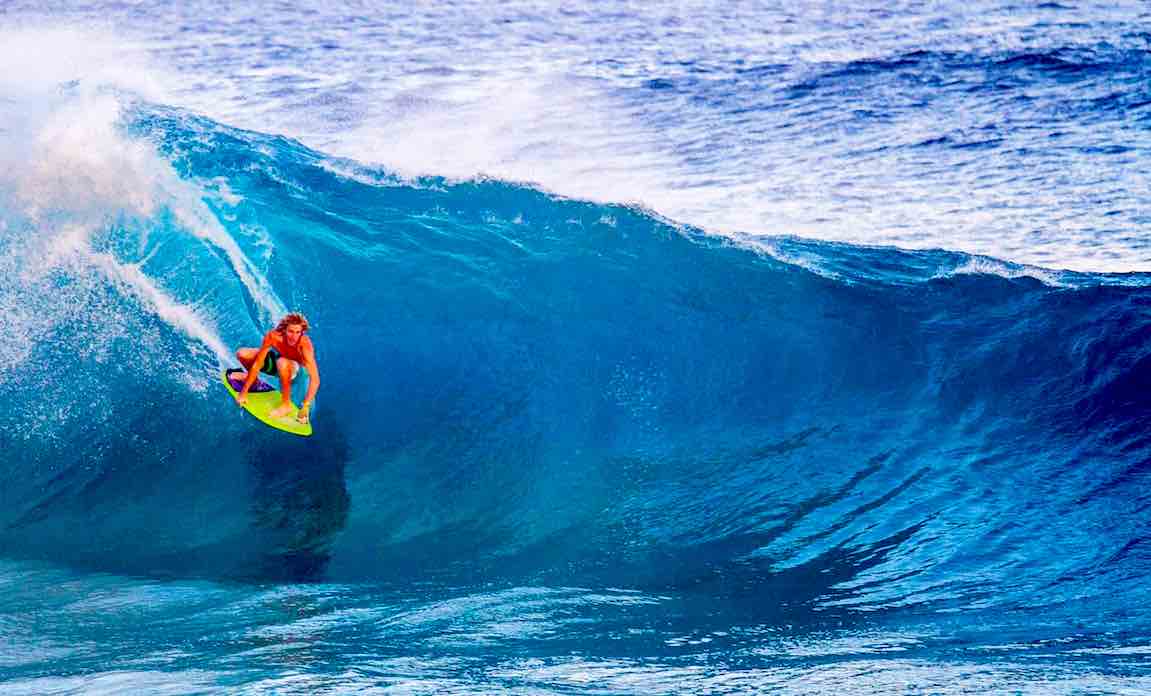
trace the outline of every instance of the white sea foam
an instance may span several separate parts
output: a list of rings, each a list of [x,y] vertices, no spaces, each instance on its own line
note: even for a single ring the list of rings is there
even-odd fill
[[[285,309],[261,272],[203,201],[210,194],[227,206],[231,193],[215,184],[204,188],[181,178],[148,140],[127,136],[121,127],[127,89],[154,94],[154,74],[142,67],[142,56],[93,35],[74,31],[21,29],[0,31],[0,62],[19,66],[19,71],[5,71],[0,83],[0,210],[3,214],[0,242],[4,250],[5,281],[0,282],[0,303],[6,332],[17,339],[0,350],[0,380],[31,357],[35,344],[59,324],[88,314],[87,324],[111,326],[117,318],[95,316],[110,310],[94,289],[100,283],[110,286],[124,299],[187,337],[204,362],[230,360],[230,353],[218,331],[212,309],[195,305],[197,277],[158,277],[149,273],[145,248],[168,244],[212,247],[228,259],[228,271],[242,284],[262,315],[256,321],[265,322]],[[116,234],[142,257],[136,260],[118,258],[93,241],[99,235]],[[20,56],[45,54],[44,45],[58,49],[42,64]],[[152,239],[160,228],[170,237]]]
[[[565,197],[637,204],[711,233],[734,237],[785,235],[911,249],[944,248],[1028,265],[1108,272],[1151,270],[1151,253],[1137,230],[1147,179],[1122,175],[1139,169],[1133,154],[1094,156],[1067,153],[1106,145],[1128,138],[1110,125],[1086,129],[1076,116],[1061,116],[1058,124],[1037,120],[1037,106],[1011,113],[1015,148],[919,147],[930,142],[976,145],[1009,108],[990,90],[986,96],[966,89],[934,91],[932,106],[900,107],[916,102],[921,90],[903,83],[885,83],[892,109],[828,78],[828,94],[788,97],[788,87],[809,81],[818,86],[838,66],[921,53],[925,43],[951,42],[958,53],[1018,50],[1019,33],[1032,20],[1021,15],[994,16],[995,33],[987,34],[988,18],[975,9],[936,29],[932,10],[884,28],[863,12],[843,11],[863,35],[837,25],[829,34],[749,30],[775,10],[738,9],[716,15],[704,3],[671,8],[630,6],[615,15],[576,5],[574,18],[542,3],[511,4],[531,20],[502,27],[508,33],[458,31],[458,43],[440,40],[453,32],[492,18],[485,5],[463,2],[450,10],[433,5],[404,8],[396,21],[410,21],[407,32],[357,16],[357,22],[341,23],[340,7],[264,17],[251,6],[231,7],[221,22],[190,22],[194,29],[176,35],[155,27],[201,19],[179,4],[151,7],[150,25],[127,11],[115,30],[0,29],[0,63],[42,70],[28,55],[50,54],[42,84],[112,84],[229,124],[299,138],[305,144],[361,162],[382,164],[406,177],[493,178],[534,184]],[[653,43],[623,55],[599,34],[621,21],[629,31],[651,31]],[[237,23],[274,31],[276,42],[237,44],[233,28]],[[1074,29],[1050,39],[1053,47],[1093,41]],[[315,51],[315,26],[338,49]],[[558,22],[568,24],[542,44],[537,32]],[[762,65],[785,70],[747,77],[746,69]],[[1053,151],[1043,133],[1057,130],[1063,144]],[[688,32],[680,14],[702,19]],[[648,77],[669,86],[645,88]],[[7,78],[24,89],[25,76]],[[916,27],[916,31],[892,31],[891,27]]]
[[[1059,272],[1037,267],[1007,263],[994,259],[982,257],[971,257],[959,266],[945,273],[942,273],[935,277],[946,277],[958,275],[996,275],[1010,279],[1028,277],[1053,287],[1072,287],[1071,283],[1067,282],[1065,275]]]
[[[112,86],[150,99],[161,100],[168,98],[165,86],[174,76],[164,71],[150,59],[144,47],[107,29],[95,27],[55,26],[39,24],[0,27],[0,63],[6,67],[0,74],[0,92],[7,97],[34,97],[61,96],[75,90],[98,86]],[[26,101],[20,104],[24,110],[37,105]]]

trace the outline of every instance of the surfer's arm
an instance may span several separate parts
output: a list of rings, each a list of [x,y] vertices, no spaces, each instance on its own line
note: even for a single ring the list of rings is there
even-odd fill
[[[315,365],[315,353],[310,342],[309,344],[300,347],[300,353],[304,353],[304,367],[307,371],[307,392],[304,398],[303,408],[310,408],[316,392],[320,390],[320,370],[319,366]]]
[[[313,401],[320,384],[320,377],[317,364],[315,358],[313,348],[310,343],[301,346],[301,351],[304,362],[304,366],[308,373],[308,388],[300,409],[300,419],[306,421]]]

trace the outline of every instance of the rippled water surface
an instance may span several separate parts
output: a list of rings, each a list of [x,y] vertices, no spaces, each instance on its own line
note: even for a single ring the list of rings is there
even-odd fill
[[[0,440],[0,692],[11,693],[1031,693],[1148,692],[1151,471],[1151,330],[1147,243],[1147,10],[1139,3],[1017,5],[979,0],[965,3],[763,4],[322,3],[64,3],[50,10],[19,1],[0,7]],[[218,373],[290,308],[307,312],[323,378],[309,440],[263,428],[231,404]]]

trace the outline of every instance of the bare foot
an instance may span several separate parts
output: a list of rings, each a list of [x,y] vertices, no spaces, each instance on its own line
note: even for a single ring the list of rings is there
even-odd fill
[[[290,404],[283,404],[269,412],[269,418],[282,418],[293,412],[293,406]]]

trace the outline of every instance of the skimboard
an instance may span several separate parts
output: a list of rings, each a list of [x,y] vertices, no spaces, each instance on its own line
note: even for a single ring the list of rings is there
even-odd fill
[[[297,406],[292,402],[292,411],[286,416],[279,418],[270,417],[270,412],[281,404],[281,393],[258,377],[248,392],[246,404],[243,408],[263,423],[273,428],[301,436],[311,436],[313,431],[311,423],[303,424],[296,420]],[[243,380],[237,378],[234,374],[244,372],[236,368],[223,371],[222,380],[234,400],[243,385]]]

